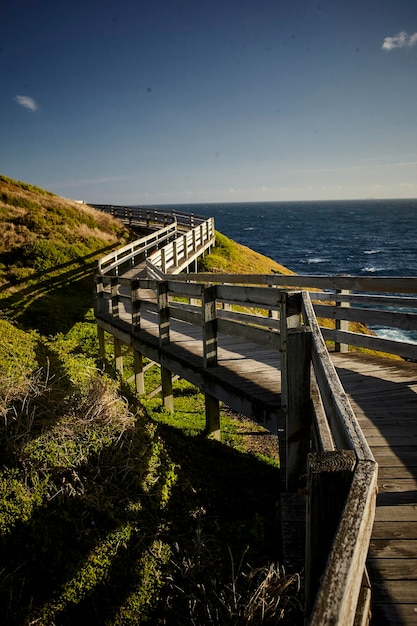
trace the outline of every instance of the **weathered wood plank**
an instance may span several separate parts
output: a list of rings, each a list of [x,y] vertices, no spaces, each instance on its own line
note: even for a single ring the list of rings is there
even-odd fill
[[[417,539],[406,539],[393,541],[393,540],[388,541],[385,539],[371,539],[369,553],[371,558],[384,560],[393,558],[396,559],[417,559]],[[413,577],[413,578],[417,578],[417,569]]]
[[[390,602],[394,604],[402,604],[411,603],[416,606],[416,580],[383,580],[385,581],[374,580],[373,586],[375,601],[377,603],[383,603]]]
[[[375,602],[372,607],[372,614],[373,618],[371,624],[377,626],[406,626],[404,625],[416,626],[417,622],[416,606],[415,602],[408,604],[395,604],[391,603]]]
[[[405,504],[398,506],[389,506],[377,507],[375,519],[377,521],[407,521],[414,522],[417,518],[417,504]]]
[[[379,558],[377,559],[373,557],[368,558],[367,563],[370,574],[371,573],[373,580],[415,580],[417,585],[417,556],[413,552],[411,557],[405,558],[401,554],[398,559],[394,556],[393,558]]]

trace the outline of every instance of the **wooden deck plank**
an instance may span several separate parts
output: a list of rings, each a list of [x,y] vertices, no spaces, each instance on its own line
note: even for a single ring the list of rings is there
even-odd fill
[[[350,353],[332,356],[342,383],[349,396],[354,411],[366,438],[379,465],[378,493],[376,515],[369,552],[368,565],[372,588],[372,625],[417,625],[417,384],[417,364]]]

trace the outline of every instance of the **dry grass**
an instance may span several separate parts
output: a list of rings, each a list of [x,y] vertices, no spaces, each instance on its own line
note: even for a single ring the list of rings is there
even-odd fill
[[[287,575],[279,565],[272,563],[263,567],[253,568],[245,561],[246,551],[237,563],[229,547],[229,569],[225,570],[224,560],[220,557],[221,549],[212,537],[205,536],[204,532],[198,529],[193,542],[194,550],[186,556],[177,543],[170,562],[171,570],[171,585],[166,599],[168,618],[159,620],[158,624],[203,626],[208,625],[222,626],[226,624],[236,626],[277,624],[293,613],[300,615],[301,606],[298,597],[300,590],[300,578],[298,574]]]

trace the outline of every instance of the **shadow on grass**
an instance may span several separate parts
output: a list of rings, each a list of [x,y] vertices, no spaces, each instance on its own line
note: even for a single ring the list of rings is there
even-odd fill
[[[13,287],[14,291],[0,298],[1,307],[5,314],[19,322],[24,329],[37,329],[42,333],[48,335],[66,331],[77,321],[82,320],[87,310],[92,307],[93,272],[96,266],[96,259],[115,247],[117,243],[97,250],[90,254],[56,266],[45,272],[39,272],[28,277],[0,287],[0,292],[5,292]]]
[[[4,583],[0,592],[0,612],[8,617],[8,625],[26,624],[37,618],[39,622],[72,625],[82,619],[91,624],[135,624],[149,619],[152,624],[194,624],[187,615],[187,597],[177,597],[173,605],[168,602],[173,585],[182,584],[180,570],[175,564],[175,559],[182,561],[195,551],[195,539],[202,529],[217,555],[214,561],[217,579],[212,585],[219,591],[224,575],[231,583],[231,554],[237,563],[243,556],[254,567],[279,559],[281,542],[277,516],[279,489],[279,470],[260,461],[255,457],[202,437],[187,437],[178,429],[158,424],[152,436],[139,419],[136,429],[122,433],[116,442],[103,446],[80,465],[65,469],[58,465],[44,471],[56,487],[56,493],[36,508],[27,522],[20,522],[0,541]],[[158,547],[164,544],[170,548],[173,559],[164,565],[165,557]],[[170,487],[172,477],[175,463],[175,484]],[[208,572],[205,562],[202,573]]]

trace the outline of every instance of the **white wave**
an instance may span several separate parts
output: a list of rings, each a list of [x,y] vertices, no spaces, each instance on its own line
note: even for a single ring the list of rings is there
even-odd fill
[[[374,273],[379,271],[383,271],[384,269],[383,267],[371,266],[366,266],[362,268],[361,267],[361,272],[363,272]]]
[[[383,252],[383,250],[381,249],[372,249],[370,250],[366,250],[365,249],[364,254],[370,255],[377,254]]]
[[[312,257],[307,259],[307,262],[310,264],[324,263],[328,261],[328,259],[317,257]]]
[[[417,331],[405,331],[398,329],[387,327],[376,327],[372,326],[371,328],[377,335],[379,337],[392,340],[405,342],[408,343],[417,344]]]
[[[246,227],[242,230],[247,231],[252,231],[256,229],[253,227]]]

